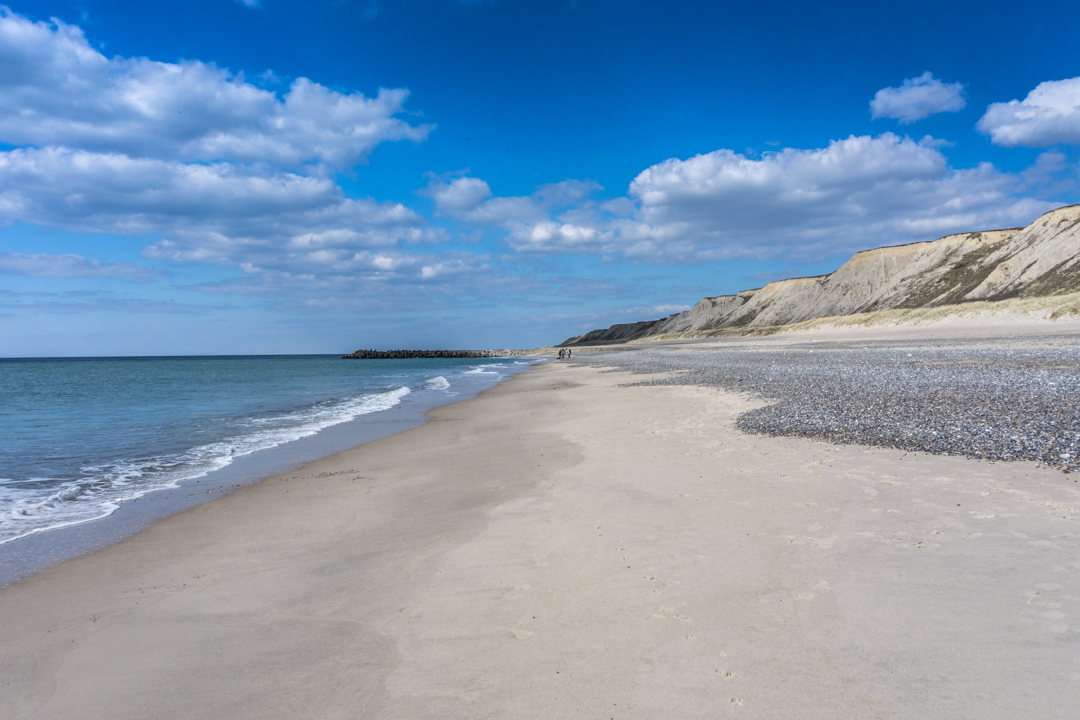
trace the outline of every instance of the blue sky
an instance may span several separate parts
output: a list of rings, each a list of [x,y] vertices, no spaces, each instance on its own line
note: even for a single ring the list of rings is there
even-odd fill
[[[552,343],[594,327],[667,315],[707,295],[730,293],[776,279],[831,271],[859,249],[935,238],[951,232],[1023,225],[1053,207],[1080,201],[1080,7],[1074,2],[769,3],[472,0],[99,2],[12,2],[0,13],[0,356],[339,352],[364,347],[521,347]]]

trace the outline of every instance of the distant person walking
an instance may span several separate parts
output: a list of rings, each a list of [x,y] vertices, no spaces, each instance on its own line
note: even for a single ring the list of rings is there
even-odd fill
[[[566,352],[564,349],[560,349],[558,357],[560,360],[564,359],[565,353]]]

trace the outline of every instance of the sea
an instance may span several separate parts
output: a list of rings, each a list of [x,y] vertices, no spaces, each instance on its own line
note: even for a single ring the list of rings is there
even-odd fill
[[[246,458],[264,457],[262,463],[249,463],[248,482],[254,474],[266,475],[422,422],[424,409],[473,396],[525,368],[531,361],[510,359],[344,360],[337,356],[303,356],[74,358],[54,359],[0,359],[0,546],[61,529],[105,520],[127,504],[196,482],[207,482]]]

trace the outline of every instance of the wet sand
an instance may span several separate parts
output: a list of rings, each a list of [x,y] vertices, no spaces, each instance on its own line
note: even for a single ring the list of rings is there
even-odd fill
[[[116,545],[46,570],[0,592],[0,706],[10,718],[716,718],[1070,718],[1080,704],[1080,487],[1070,475],[1024,463],[997,463],[739,433],[735,417],[762,403],[747,396],[704,387],[618,387],[631,376],[554,362],[524,373],[475,399],[434,409],[427,425],[332,456],[169,518]]]

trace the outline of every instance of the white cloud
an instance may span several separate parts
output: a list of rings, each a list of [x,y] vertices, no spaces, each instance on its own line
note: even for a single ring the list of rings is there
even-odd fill
[[[104,262],[73,254],[53,255],[49,254],[0,253],[0,273],[36,277],[71,278],[116,278],[138,280],[144,280],[164,273],[145,266],[122,262]]]
[[[0,215],[15,221],[55,226],[74,231],[137,234],[159,233],[163,238],[144,250],[146,257],[181,262],[205,262],[257,272],[268,268],[299,273],[343,272],[402,245],[444,240],[440,232],[428,228],[420,217],[401,204],[345,198],[337,185],[325,178],[314,178],[282,171],[272,172],[224,163],[200,165],[53,148],[14,150],[0,154]]]
[[[349,288],[352,294],[393,283],[434,285],[460,275],[485,271],[482,256],[421,250],[421,244],[443,242],[449,238],[402,204],[346,197],[330,171],[353,166],[380,142],[400,139],[423,140],[431,126],[414,126],[399,119],[408,91],[382,89],[375,98],[334,91],[301,77],[280,97],[212,65],[198,62],[162,63],[142,58],[106,58],[90,46],[80,29],[60,22],[36,23],[0,7],[0,142],[22,147],[0,152],[0,221],[32,223],[80,232],[158,235],[143,251],[144,258],[181,263],[206,263],[241,270],[244,275],[203,289],[304,293]],[[0,271],[58,277],[147,277],[155,271],[130,264],[100,263],[77,256],[7,255]]]
[[[321,264],[305,266],[295,261],[272,268],[247,267],[244,276],[200,285],[195,288],[208,292],[283,298],[303,298],[303,302],[310,307],[331,306],[338,301],[370,301],[373,297],[389,305],[406,300],[411,305],[416,302],[418,289],[439,291],[451,286],[457,296],[475,292],[478,278],[489,276],[491,270],[488,256],[460,252],[424,253],[388,249],[380,251],[364,251],[344,253],[330,252]]]
[[[886,118],[897,119],[903,124],[909,124],[941,112],[957,112],[966,106],[963,85],[959,83],[946,84],[936,78],[928,71],[918,77],[904,80],[900,87],[889,87],[878,90],[870,104],[873,119]]]
[[[491,274],[486,255],[441,249],[427,250],[425,245],[446,240],[445,232],[428,227],[415,212],[398,203],[346,198],[333,181],[280,171],[272,173],[224,163],[202,165],[48,148],[15,150],[0,154],[0,215],[21,222],[46,224],[74,231],[161,235],[142,251],[146,259],[179,263],[206,263],[243,271],[237,278],[194,286],[208,292],[302,299],[302,303],[318,303],[332,297],[356,300],[378,298],[416,301],[418,289],[456,288],[455,294],[473,292],[477,278]],[[0,272],[67,277],[149,277],[155,270],[125,263],[98,263],[70,256],[26,255],[0,258]]]
[[[579,253],[614,252],[613,246],[618,244],[612,232],[599,227],[573,223],[547,220],[536,224],[514,228],[507,239],[515,250],[525,252],[552,253]]]
[[[1006,103],[992,103],[976,126],[979,131],[990,136],[994,144],[1007,147],[1044,147],[1062,143],[1080,143],[1080,77],[1062,80],[1042,82],[1030,92],[1023,101],[1013,100]]]
[[[235,217],[247,221],[266,213],[272,215],[317,209],[341,202],[340,189],[328,179],[225,163],[203,165],[51,147],[42,149],[26,148],[0,153],[0,215],[15,220],[84,231],[142,233],[159,231],[177,221],[186,226],[201,222],[223,222]]]
[[[243,293],[319,304],[367,298],[387,303],[423,288],[475,299],[497,287],[502,297],[524,292],[536,270],[519,256],[492,257],[427,245],[451,239],[403,204],[346,197],[332,171],[354,166],[382,141],[424,139],[430,128],[401,120],[407,90],[381,90],[376,97],[334,91],[303,78],[278,95],[205,62],[161,63],[142,58],[107,58],[89,45],[80,29],[58,22],[36,24],[3,8],[0,12],[0,142],[16,148],[0,152],[0,221],[33,223],[76,231],[157,236],[143,251],[144,258],[179,263],[208,263],[239,270],[238,277],[198,286],[209,292]],[[690,262],[720,258],[823,257],[873,246],[935,237],[949,232],[1021,224],[1051,205],[1017,198],[1024,181],[985,165],[968,170],[951,170],[936,140],[914,141],[887,133],[878,137],[852,137],[819,149],[786,149],[753,159],[728,150],[659,163],[638,174],[625,197],[598,202],[595,182],[573,180],[542,186],[526,196],[497,196],[483,179],[459,174],[432,177],[426,190],[439,214],[480,237],[497,230],[514,251],[531,254],[591,254],[656,262]],[[137,266],[66,256],[8,254],[3,271],[67,277],[145,277]],[[1061,159],[1047,156],[1028,181],[1047,186]]]
[[[486,182],[479,178],[465,176],[449,179],[445,176],[430,175],[429,185],[423,192],[435,200],[437,210],[444,215],[471,223],[493,225],[516,232],[529,225],[546,221],[553,212],[562,211],[580,214],[583,207],[593,207],[588,196],[603,187],[592,181],[567,180],[557,183],[543,185],[527,196],[492,197],[492,191]]]
[[[494,225],[506,230],[509,243],[515,251],[550,253],[556,252],[575,253],[588,252],[610,234],[595,226],[602,216],[589,196],[603,187],[592,181],[567,180],[559,183],[543,185],[529,196],[507,197],[491,197],[458,216],[472,223]]]
[[[458,177],[446,182],[440,178],[435,177],[429,185],[427,192],[434,200],[439,211],[452,216],[459,216],[475,209],[483,202],[492,195],[490,188],[486,182],[478,178],[470,177]]]
[[[294,81],[282,98],[214,65],[195,61],[164,63],[142,58],[107,58],[90,46],[80,29],[54,19],[52,24],[34,22],[0,7],[0,141],[14,145],[59,146],[142,157],[188,161],[268,162],[294,169],[307,162],[345,169],[363,161],[374,147],[385,141],[425,139],[433,126],[414,126],[399,118],[409,93],[404,89],[380,89],[376,97],[334,91],[305,78]]]
[[[642,171],[631,184],[628,198],[594,207],[588,201],[577,210],[511,229],[506,239],[515,249],[532,252],[618,255],[653,262],[687,262],[738,257],[760,259],[790,256],[812,260],[877,246],[937,238],[948,233],[1022,225],[1056,204],[1017,196],[1023,188],[1021,178],[999,172],[988,163],[966,170],[950,169],[937,141],[928,138],[920,142],[887,133],[877,137],[850,137],[820,149],[786,149],[754,159],[725,149],[685,159],[670,159]]]

